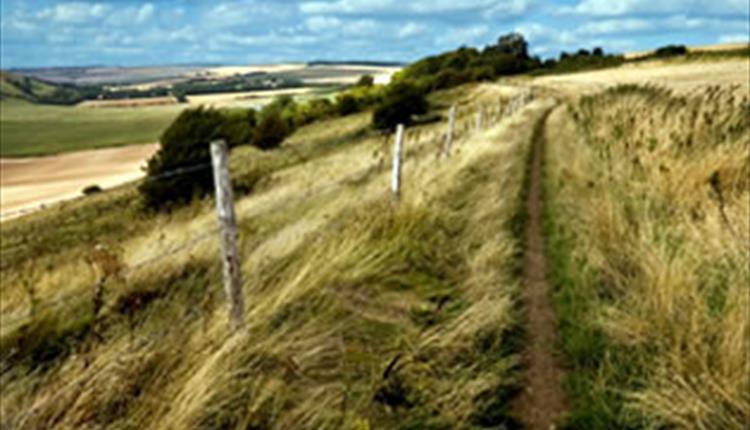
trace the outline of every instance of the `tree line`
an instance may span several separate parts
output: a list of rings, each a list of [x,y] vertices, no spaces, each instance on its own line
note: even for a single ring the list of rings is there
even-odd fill
[[[500,77],[528,73],[536,74],[565,72],[614,66],[621,64],[626,60],[620,55],[604,54],[603,48],[582,49],[574,53],[562,53],[558,59],[542,60],[529,54],[527,41],[521,34],[512,33],[500,37],[496,43],[480,49],[464,47],[417,61],[395,74],[388,85],[375,85],[372,76],[363,76],[356,85],[337,95],[334,99],[322,98],[299,103],[290,97],[280,97],[260,110],[221,110],[198,108],[184,111],[162,135],[160,151],[149,161],[147,171],[150,176],[198,163],[210,161],[208,142],[220,138],[226,140],[230,147],[248,144],[263,150],[272,150],[280,146],[284,139],[300,127],[320,120],[372,110],[372,128],[385,132],[391,131],[399,124],[409,125],[422,120],[429,120],[430,106],[426,95],[434,91],[447,89],[473,82],[493,81]],[[209,193],[213,186],[211,174],[201,175],[164,182],[160,181],[146,182],[140,187],[147,207],[154,209],[170,208],[189,201],[195,196]],[[680,49],[670,48],[661,51],[659,55],[678,55]]]

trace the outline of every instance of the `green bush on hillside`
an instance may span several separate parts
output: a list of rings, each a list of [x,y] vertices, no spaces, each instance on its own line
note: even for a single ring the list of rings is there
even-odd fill
[[[686,55],[688,52],[687,48],[683,45],[667,45],[657,49],[652,56],[659,57],[666,57]]]
[[[200,108],[184,110],[173,123],[165,131],[160,140],[160,150],[147,162],[147,179],[138,187],[146,208],[156,210],[170,209],[178,205],[188,203],[193,197],[204,195],[212,190],[213,186],[210,151],[210,141],[220,138],[226,139],[226,131],[221,131],[226,123],[225,116],[217,110]],[[205,168],[185,174],[176,174],[172,176],[161,177],[166,173],[194,167],[206,164]]]
[[[253,141],[253,145],[264,150],[273,149],[279,147],[283,141],[293,130],[289,123],[282,117],[282,110],[271,109],[263,112],[256,128]]]
[[[256,111],[252,109],[240,110],[230,111],[224,114],[224,121],[220,129],[221,133],[227,140],[229,146],[238,146],[244,144],[249,144],[253,142],[255,132],[255,128],[257,124]]]
[[[425,97],[425,92],[418,86],[406,81],[392,83],[383,101],[376,108],[373,114],[373,125],[376,129],[383,130],[394,130],[398,124],[409,125],[413,123],[414,116],[424,114],[428,111],[428,103]]]

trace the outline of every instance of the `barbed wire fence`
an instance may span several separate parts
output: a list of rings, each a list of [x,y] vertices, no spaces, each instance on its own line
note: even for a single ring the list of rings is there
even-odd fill
[[[399,126],[394,141],[391,166],[386,165],[382,159],[342,176],[330,183],[322,184],[286,198],[254,215],[259,216],[309,202],[311,195],[326,196],[347,187],[358,186],[370,177],[392,169],[390,189],[397,202],[402,193],[401,186],[404,179],[401,170],[404,163],[422,156],[430,151],[436,151],[436,161],[452,157],[450,145],[456,144],[456,150],[466,137],[486,129],[514,114],[533,100],[533,93],[527,92],[511,99],[506,103],[484,106],[472,111],[461,113],[456,105],[451,108],[449,122],[445,132],[411,133],[403,126]],[[191,250],[204,243],[221,238],[221,250],[224,269],[224,283],[229,312],[230,333],[240,329],[244,320],[244,303],[236,299],[245,297],[242,288],[249,280],[243,281],[239,272],[240,262],[237,247],[239,237],[231,190],[228,163],[217,162],[217,158],[228,157],[228,151],[225,144],[214,142],[215,152],[212,162],[182,167],[159,175],[143,178],[142,181],[158,181],[213,168],[217,195],[217,213],[218,225],[183,242],[167,247],[151,257],[120,268],[111,276],[105,275],[94,284],[88,286],[88,290],[100,294],[106,283],[115,278],[126,279],[140,271]],[[14,419],[16,425],[21,429],[47,405],[53,402],[66,401],[72,405],[78,397],[98,389],[95,379],[110,370],[110,362],[92,373],[84,373],[74,380],[66,383],[52,395],[32,405]],[[5,333],[17,330],[44,312],[55,312],[76,302],[83,303],[79,289],[55,299],[39,303],[31,303],[27,312],[12,316],[0,314],[0,325]],[[12,366],[13,356],[13,352],[8,356],[0,358],[0,376]],[[153,333],[139,336],[139,342],[157,342],[159,337]],[[235,239],[234,249],[226,243]],[[34,210],[17,211],[22,215]],[[95,296],[93,302],[102,301]]]
[[[418,157],[431,150],[436,151],[436,159],[451,158],[451,148],[447,142],[460,144],[463,139],[513,115],[534,99],[533,92],[525,92],[507,101],[480,107],[462,114],[455,105],[450,108],[448,125],[444,133],[437,132],[410,134],[403,126],[399,126],[400,131],[395,134],[392,166],[384,165],[381,160],[375,164],[362,167],[329,183],[308,189],[297,196],[287,198],[265,209],[260,215],[293,207],[309,201],[311,195],[327,195],[336,191],[359,184],[372,175],[384,172],[390,167],[393,173],[391,180],[391,191],[397,198],[401,193],[402,174],[400,169],[406,161]],[[124,267],[116,273],[117,277],[124,279],[139,271],[194,248],[210,240],[219,238],[221,234],[238,236],[236,221],[227,223],[226,208],[222,209],[217,205],[218,225],[179,244],[170,246],[151,257]],[[19,312],[15,315],[2,315],[1,325],[5,334],[44,312],[50,312],[80,299],[80,292],[72,292],[53,300],[30,304],[28,312]],[[157,175],[143,178],[143,182],[158,181],[213,168],[215,176],[223,174],[231,181],[227,163],[221,168],[215,160],[211,163],[203,163],[183,167]],[[225,285],[231,306],[241,310],[237,303],[231,304],[231,297],[242,296],[237,291],[243,282],[231,279],[239,272],[239,255],[223,245],[221,260],[235,267],[231,269],[225,268],[225,284],[232,283],[232,287]],[[88,286],[91,291],[108,281],[106,276],[95,284]],[[243,316],[235,310],[234,323],[236,329]],[[229,156],[225,145],[219,152],[226,151],[224,155]],[[235,204],[231,198],[225,206]],[[217,186],[217,193],[226,192],[226,188],[221,192]],[[409,145],[409,139],[414,139],[414,143]],[[224,168],[223,173],[216,169]]]

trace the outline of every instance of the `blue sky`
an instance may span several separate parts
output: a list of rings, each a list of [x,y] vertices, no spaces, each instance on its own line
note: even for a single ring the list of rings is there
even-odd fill
[[[619,52],[651,48],[670,43],[701,44],[748,41],[749,0],[571,0],[553,1],[531,0],[239,0],[99,0],[95,1],[1,0],[2,68],[77,65],[157,65],[195,63],[247,64],[321,59],[336,60],[387,60],[408,61],[463,45],[482,46],[511,31],[519,31],[527,37],[534,53],[543,57],[557,56],[560,51],[601,45],[607,51]]]

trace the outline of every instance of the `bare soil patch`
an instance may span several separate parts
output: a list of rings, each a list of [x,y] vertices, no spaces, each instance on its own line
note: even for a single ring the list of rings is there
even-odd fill
[[[66,200],[80,196],[83,188],[90,185],[98,185],[103,188],[113,187],[142,177],[144,173],[141,169],[145,162],[158,148],[158,144],[147,144],[115,148],[82,151],[51,156],[16,159],[0,159],[0,193],[1,207],[0,218],[5,219],[12,213],[20,210],[37,208],[41,205]]]

